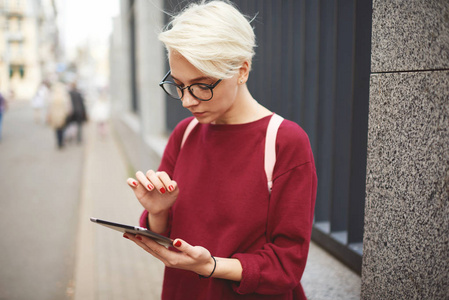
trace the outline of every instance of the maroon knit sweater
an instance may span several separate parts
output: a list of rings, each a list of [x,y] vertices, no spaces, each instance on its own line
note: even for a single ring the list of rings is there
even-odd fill
[[[213,256],[238,258],[243,268],[243,280],[239,282],[213,278],[201,280],[198,275],[192,272],[169,268],[165,270],[162,299],[172,300],[231,299],[306,299],[300,281],[306,264],[312,227],[317,181],[313,156],[307,134],[295,123],[284,119],[279,129],[276,142],[276,163],[273,173],[273,189],[270,197],[267,186],[267,180],[264,168],[264,144],[270,116],[251,123],[232,125],[198,124],[190,134],[181,150],[180,147],[183,134],[191,118],[186,119],[179,123],[171,135],[164,153],[159,170],[167,172],[178,184],[180,191],[178,198],[171,210],[167,234],[172,238],[181,238],[191,244],[206,247]],[[141,215],[141,226],[146,227],[147,211]]]

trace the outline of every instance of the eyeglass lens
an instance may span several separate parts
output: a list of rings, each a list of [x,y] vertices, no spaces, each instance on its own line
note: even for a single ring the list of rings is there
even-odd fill
[[[189,89],[190,93],[195,97],[200,100],[206,101],[211,99],[212,97],[212,90],[205,84],[198,83],[198,84],[191,85]],[[164,83],[163,86],[164,90],[172,97],[176,99],[180,99],[183,95],[183,91],[178,87],[174,84],[168,83]]]

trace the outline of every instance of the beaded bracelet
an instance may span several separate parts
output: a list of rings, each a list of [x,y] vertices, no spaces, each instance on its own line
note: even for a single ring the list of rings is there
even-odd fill
[[[209,278],[214,274],[216,267],[216,258],[215,260],[214,256],[211,256],[214,261],[214,267],[210,275],[208,276],[199,275],[199,277],[205,279]]]

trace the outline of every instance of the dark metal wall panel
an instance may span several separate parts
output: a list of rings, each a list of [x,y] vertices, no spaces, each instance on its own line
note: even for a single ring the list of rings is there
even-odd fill
[[[319,114],[319,120],[317,126],[317,149],[314,154],[320,159],[316,159],[317,174],[320,181],[316,199],[315,218],[315,222],[329,222],[332,189],[331,191],[331,186],[333,170],[332,158],[334,143],[333,132],[335,92],[336,62],[336,17],[336,0],[329,0],[321,2],[319,19],[320,21],[320,37],[318,82],[319,90],[318,108]]]
[[[353,67],[353,50],[354,12],[355,0],[337,1],[337,26],[336,65],[336,82],[334,116],[334,141],[335,141],[333,157],[333,178],[331,216],[330,220],[331,224],[331,231],[342,231],[346,230],[347,220],[347,212],[349,192],[350,153],[352,117]]]
[[[280,58],[281,62],[280,66],[279,77],[280,82],[279,89],[279,98],[276,100],[279,102],[281,111],[288,111],[293,101],[292,81],[293,69],[291,62],[294,54],[293,49],[293,39],[289,38],[294,27],[293,16],[293,3],[291,0],[282,2],[281,13],[281,32],[280,36],[281,42],[280,46],[282,50]],[[291,99],[290,101],[286,101],[286,99]]]
[[[306,75],[304,78],[304,111],[302,123],[305,131],[308,133],[313,152],[316,151],[317,129],[317,123],[319,115],[317,110],[318,106],[318,86],[319,57],[320,40],[319,31],[319,5],[320,1],[305,1],[305,37],[304,41],[305,53],[304,71]]]
[[[268,13],[272,26],[270,26],[271,48],[272,52],[270,57],[271,67],[267,73],[271,73],[271,78],[269,86],[270,93],[269,94],[270,107],[274,107],[274,111],[281,111],[282,103],[281,95],[282,97],[283,86],[281,74],[284,57],[284,48],[283,46],[285,41],[282,40],[282,3],[277,3],[275,0],[270,2],[271,7]]]
[[[372,10],[372,0],[356,1],[355,33],[354,52],[354,61],[357,63],[354,65],[353,106],[352,115],[353,125],[351,134],[352,138],[351,148],[350,191],[348,210],[348,244],[362,244],[363,238],[364,214],[359,212],[364,212],[365,208],[365,185],[366,181],[367,145],[368,120],[369,110],[369,85],[371,69],[370,59],[371,47],[371,35],[372,29],[371,22],[366,22],[366,20],[371,20]]]
[[[305,37],[305,1],[303,0],[293,1],[293,13],[290,17],[293,23],[293,30],[290,36],[293,46],[293,55],[291,63],[293,69],[292,80],[290,83],[292,86],[292,94],[290,99],[285,101],[290,101],[292,109],[288,112],[278,112],[279,114],[283,114],[287,118],[300,123],[303,118],[304,104],[304,89],[305,67],[304,69],[305,51],[304,43]]]

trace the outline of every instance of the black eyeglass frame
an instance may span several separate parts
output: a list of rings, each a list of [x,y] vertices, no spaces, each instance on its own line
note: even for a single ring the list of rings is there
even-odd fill
[[[170,81],[166,81],[168,77],[172,73],[170,69],[167,74],[164,77],[159,84],[159,85],[164,91],[164,92],[172,98],[177,100],[181,100],[181,102],[184,95],[184,89],[188,89],[189,93],[196,99],[200,101],[210,101],[213,97],[213,89],[223,80],[221,79],[220,79],[216,82],[214,84],[210,85],[203,83],[195,83],[188,86],[182,87],[181,87],[177,84],[174,82]],[[211,97],[208,99],[203,99],[199,98],[195,95],[194,94],[191,89],[192,86],[200,86],[209,88],[211,92]],[[163,84],[169,84],[173,85],[181,91],[181,97],[176,98],[172,95],[164,88]]]

